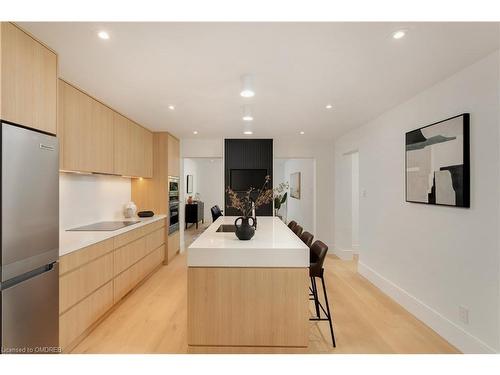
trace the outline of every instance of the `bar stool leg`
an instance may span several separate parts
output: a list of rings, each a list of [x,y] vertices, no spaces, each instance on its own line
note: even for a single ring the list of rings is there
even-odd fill
[[[319,301],[319,299],[317,287],[315,277],[312,277],[311,279],[313,291],[316,314],[317,318],[320,318]]]
[[[330,327],[331,335],[332,337],[333,347],[336,347],[336,345],[333,328],[331,315],[326,289],[323,274],[321,274],[321,278],[324,295],[327,311],[328,315],[328,319]]]

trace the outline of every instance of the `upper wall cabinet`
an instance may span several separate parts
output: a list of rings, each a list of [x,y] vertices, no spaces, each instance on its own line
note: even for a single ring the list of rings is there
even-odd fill
[[[136,177],[152,177],[153,173],[153,136],[151,132],[128,119],[117,113],[113,113],[114,133],[114,174]]]
[[[1,71],[0,75],[1,89],[0,114],[2,119],[11,122],[47,132],[56,135],[57,99],[57,55],[13,24],[6,22],[2,22],[0,28],[0,49]]]
[[[113,111],[107,107],[64,81],[59,80],[59,120],[58,118],[61,152],[60,167],[64,170],[105,173],[113,174]]]
[[[173,176],[180,177],[180,153],[179,140],[173,136],[169,134],[168,137],[168,175]]]
[[[152,146],[153,140],[152,133],[111,109],[63,80],[59,80],[58,132],[60,136],[61,159],[60,168],[64,170],[112,174],[137,177],[152,177]]]

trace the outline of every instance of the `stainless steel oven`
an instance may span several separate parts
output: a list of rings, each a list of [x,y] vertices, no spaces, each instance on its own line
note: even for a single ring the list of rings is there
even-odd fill
[[[179,178],[177,177],[169,176],[168,180],[169,186],[169,234],[174,233],[179,230]]]
[[[175,196],[179,197],[179,177],[168,176],[169,188],[169,195],[170,197]]]

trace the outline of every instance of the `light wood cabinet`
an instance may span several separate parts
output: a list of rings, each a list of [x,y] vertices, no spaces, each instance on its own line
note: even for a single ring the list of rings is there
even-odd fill
[[[143,164],[142,169],[143,177],[149,178],[153,178],[153,133],[146,129],[142,128],[142,136]]]
[[[168,234],[168,238],[167,253],[168,261],[172,260],[180,250],[180,232],[178,231],[174,233],[169,235]]]
[[[63,351],[69,348],[72,344],[89,331],[93,324],[107,312],[113,306],[113,281],[110,281],[67,311],[67,312],[61,315],[59,321],[59,344]]]
[[[143,258],[126,270],[117,276],[114,280],[114,303],[117,303],[121,299],[160,264],[161,264],[164,258],[164,248],[158,248]]]
[[[0,117],[5,120],[56,135],[57,97],[57,55],[12,23],[2,22],[0,26],[0,58],[1,64],[0,80],[1,86]]]
[[[307,347],[309,338],[308,268],[250,268],[188,267],[188,345],[215,346],[278,347]]]
[[[60,283],[59,298],[60,312],[64,312],[81,300],[89,295],[98,288],[113,278],[113,254],[110,253],[79,268],[74,271],[61,276]]]
[[[153,174],[153,136],[151,132],[121,115],[114,112],[114,162],[115,164],[114,173],[120,175],[136,177],[143,177],[150,178]]]
[[[64,170],[103,173],[113,173],[113,164],[114,160],[113,147],[113,111],[63,80],[59,80],[59,123],[61,146],[60,167]]]
[[[166,220],[160,220],[63,256],[60,261],[60,344],[64,351],[71,350],[91,329],[96,323],[108,310],[162,263],[165,257],[165,226]]]
[[[170,134],[168,136],[168,175],[173,176],[180,177],[180,149],[179,140]]]
[[[115,250],[114,253],[114,275],[117,275],[125,270],[135,263],[147,254],[146,250],[146,242],[144,237],[141,238],[122,247]]]
[[[164,214],[168,214],[168,176],[179,176],[180,172],[180,156],[179,143],[178,139],[166,132],[155,132],[153,135],[153,177],[150,179],[134,179],[132,182],[132,199],[137,205],[139,210],[151,210],[157,213]],[[180,247],[179,232],[167,236],[167,228],[164,234],[167,242],[165,258],[167,264],[178,252]]]
[[[153,176],[151,179],[133,179],[131,189],[132,199],[136,204],[139,210],[151,210],[159,214],[168,214],[168,143],[169,133],[163,132],[155,132],[153,135]]]
[[[113,243],[113,239],[111,238],[92,245],[79,250],[61,257],[60,262],[59,271],[60,275],[63,275],[104,255],[114,250]]]
[[[137,124],[98,101],[79,89],[63,80],[59,80],[58,131],[61,139],[60,146],[60,168],[63,170],[110,174],[115,174],[124,176],[152,178],[153,173],[153,133]]]
[[[117,113],[113,113],[114,129],[114,174],[125,175],[130,172],[131,166],[131,147],[132,129],[131,122],[127,118]]]

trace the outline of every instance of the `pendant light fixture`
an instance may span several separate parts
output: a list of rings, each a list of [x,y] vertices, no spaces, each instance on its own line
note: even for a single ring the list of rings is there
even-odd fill
[[[255,94],[253,87],[253,78],[251,75],[247,74],[241,77],[242,88],[241,89],[240,96],[241,96],[245,98],[250,98],[254,96]]]

